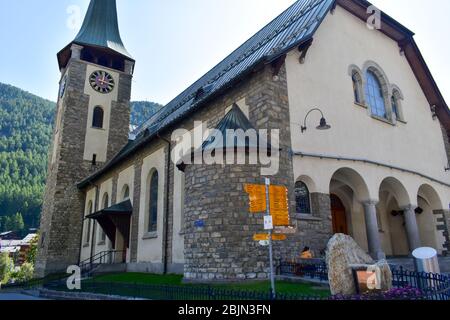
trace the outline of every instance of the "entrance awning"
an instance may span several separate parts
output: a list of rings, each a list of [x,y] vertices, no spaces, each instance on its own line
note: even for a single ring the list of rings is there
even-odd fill
[[[130,200],[127,200],[120,203],[114,205],[108,208],[106,208],[87,216],[86,219],[92,219],[98,222],[115,248],[116,232],[117,229],[120,232],[124,239],[128,249],[129,247],[130,225],[133,208]]]

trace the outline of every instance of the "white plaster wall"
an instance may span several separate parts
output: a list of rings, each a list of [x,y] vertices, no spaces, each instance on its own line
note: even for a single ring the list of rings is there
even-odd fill
[[[90,258],[91,254],[92,233],[93,231],[94,223],[91,219],[91,224],[89,242],[85,242],[86,227],[87,229],[88,225],[87,221],[83,221],[83,235],[81,251],[80,256],[80,261],[84,261]],[[90,188],[86,193],[85,212],[85,216],[86,216],[92,213],[90,212],[89,211],[89,203],[92,202],[92,210],[95,211],[95,188]]]
[[[172,258],[173,263],[184,263],[184,231],[185,229],[183,224],[184,222],[183,215],[184,217],[184,198],[185,192],[184,173],[176,168],[174,170],[174,185],[173,208],[173,225]]]
[[[138,244],[138,252],[137,259],[139,263],[145,262],[158,263],[162,262],[163,223],[164,209],[165,179],[165,152],[163,147],[144,159],[141,174],[141,187],[140,204],[139,221]],[[157,231],[155,237],[150,237],[147,232],[148,216],[149,183],[150,185],[149,176],[154,170],[157,170],[159,175],[158,210]]]
[[[87,68],[84,92],[85,94],[89,95],[89,109],[88,114],[86,136],[85,141],[84,160],[92,161],[93,154],[97,154],[97,162],[106,162],[107,156],[107,151],[112,101],[117,101],[119,82],[119,73],[111,69],[106,68],[91,64],[87,64]],[[107,71],[113,77],[115,84],[113,91],[107,94],[103,94],[96,91],[92,88],[89,82],[89,78],[92,73],[98,70]],[[96,106],[101,106],[104,111],[104,115],[103,128],[101,129],[92,127],[93,111]]]
[[[99,199],[96,212],[104,209],[103,202],[104,195],[107,193],[108,195],[108,207],[112,205],[112,188],[113,182],[112,178],[105,181],[100,184],[99,193]],[[103,244],[101,241],[101,228],[99,224],[95,223],[96,227],[95,228],[95,254],[102,252],[107,251],[112,249],[112,245],[110,240],[106,236],[106,240]]]
[[[118,176],[117,187],[117,201],[115,202],[119,203],[125,200],[123,197],[124,186],[128,185],[130,193],[130,200],[132,204],[133,202],[134,186],[134,182],[135,170],[134,166],[130,166],[130,167],[120,172]]]
[[[415,171],[450,184],[450,177],[443,169],[447,163],[442,134],[438,121],[432,119],[428,103],[405,57],[400,54],[397,43],[381,33],[367,29],[363,22],[338,6],[334,14],[328,15],[322,25],[318,30],[304,64],[298,63],[298,50],[293,50],[288,56],[286,61],[289,96],[293,151],[368,159]],[[407,123],[398,123],[394,126],[372,118],[366,109],[354,104],[352,81],[347,69],[353,64],[361,68],[367,60],[373,60],[382,67],[391,83],[395,83],[402,91],[404,96],[403,113]],[[320,192],[328,192],[330,179],[334,171],[344,166],[356,167],[368,184],[371,198],[377,199],[379,186],[384,178],[393,175],[401,176],[400,180],[408,191],[411,203],[416,204],[417,191],[422,183],[428,183],[428,180],[416,176],[366,164],[329,160],[310,159],[295,157],[294,162],[295,178],[305,174],[311,175]],[[313,128],[319,123],[320,115],[313,113],[308,121],[309,129],[302,135],[298,124],[303,122],[306,112],[314,107],[320,107],[333,129],[326,131],[318,131]],[[430,183],[438,191],[445,209],[450,199],[450,188],[436,183]],[[320,161],[327,164],[318,170],[317,165]]]

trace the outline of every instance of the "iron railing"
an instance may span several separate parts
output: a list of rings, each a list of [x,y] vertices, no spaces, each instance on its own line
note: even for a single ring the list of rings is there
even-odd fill
[[[392,276],[392,287],[399,289],[409,288],[416,289],[420,292],[420,296],[415,298],[417,298],[428,300],[450,300],[450,277],[445,275],[421,272],[416,272],[407,270],[402,267],[391,266]],[[325,261],[311,260],[312,261],[303,260],[299,262],[287,262],[279,261],[277,269],[279,275],[316,279],[324,281],[328,281],[328,270]]]
[[[111,250],[109,251],[104,251],[97,254],[81,262],[80,262],[79,266],[81,270],[82,274],[90,274],[94,269],[100,265],[105,264],[125,263],[125,256],[126,251],[119,251]]]
[[[320,280],[321,281],[328,281],[328,271],[327,266],[324,260],[315,259],[313,260],[302,260],[299,262],[287,262],[279,261],[277,268],[277,274],[280,275],[295,277],[301,277]]]
[[[82,282],[81,289],[73,292],[82,293],[100,294],[111,296],[119,296],[138,299],[165,300],[188,300],[192,301],[196,300],[205,301],[229,300],[254,301],[287,300],[311,300],[309,301],[328,299],[328,297],[317,295],[296,294],[282,293],[278,294],[274,297],[270,290],[266,291],[242,290],[225,289],[203,285],[193,286],[195,285],[166,285],[136,284],[111,282],[95,281],[91,279]],[[43,286],[45,289],[57,291],[68,291],[65,282],[50,282]]]

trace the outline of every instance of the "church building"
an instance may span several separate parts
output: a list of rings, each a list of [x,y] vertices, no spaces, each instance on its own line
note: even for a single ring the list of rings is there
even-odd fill
[[[101,264],[129,272],[180,273],[189,281],[211,281],[268,278],[268,249],[252,238],[264,231],[263,214],[250,213],[245,184],[264,184],[265,178],[271,178],[271,184],[288,187],[290,230],[285,241],[275,241],[274,248],[276,259],[297,259],[303,247],[310,247],[315,257],[323,257],[328,240],[336,233],[348,234],[375,259],[407,256],[419,246],[433,247],[442,255],[450,254],[450,112],[414,40],[414,33],[364,0],[299,0],[131,133],[129,132],[131,87],[135,62],[121,40],[115,0],[91,0],[84,22],[76,38],[57,54],[61,77],[53,144],[49,153],[48,176],[41,221],[41,236],[36,266],[38,276],[66,270],[68,266]],[[206,154],[242,160],[231,163],[191,161]],[[271,161],[249,161],[257,156]],[[244,134],[229,137],[231,130]],[[188,140],[188,148],[178,148]],[[219,143],[218,135],[227,138]]]

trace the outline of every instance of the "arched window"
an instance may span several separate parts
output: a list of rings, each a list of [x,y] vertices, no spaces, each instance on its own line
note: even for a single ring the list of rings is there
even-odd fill
[[[130,199],[130,190],[128,185],[125,185],[123,189],[123,194],[122,198],[124,201]]]
[[[397,121],[398,120],[403,121],[402,107],[401,104],[402,96],[398,90],[394,88],[393,93],[391,98],[392,114],[395,115]]]
[[[103,197],[103,202],[102,200],[103,207],[102,209],[108,208],[109,206],[109,197],[108,193],[105,193]],[[105,242],[106,240],[106,234],[102,228],[101,227],[100,236],[100,240],[101,242]]]
[[[158,190],[159,178],[158,173],[156,170],[152,175],[150,180],[149,201],[149,215],[148,232],[153,232],[157,231],[157,227],[158,207]]]
[[[366,99],[373,115],[384,118],[387,118],[385,102],[381,84],[379,79],[372,70],[367,71],[366,95]]]
[[[363,103],[362,84],[362,79],[360,75],[357,71],[353,71],[352,74],[353,89],[355,102],[356,103],[362,104]]]
[[[91,223],[91,219],[86,219],[85,224],[85,239],[84,241],[87,245],[90,241]],[[92,214],[93,212],[93,206],[92,201],[89,201],[89,202],[86,215]]]
[[[306,214],[311,214],[310,195],[309,190],[305,183],[298,181],[295,185],[296,208],[296,213]]]
[[[92,127],[97,128],[103,128],[104,117],[104,113],[103,109],[99,106],[94,107]]]

